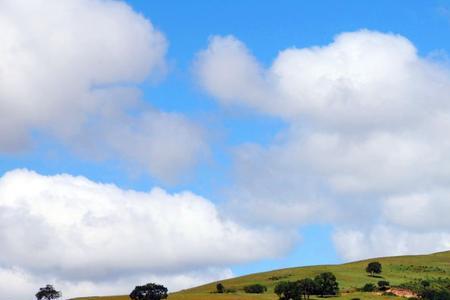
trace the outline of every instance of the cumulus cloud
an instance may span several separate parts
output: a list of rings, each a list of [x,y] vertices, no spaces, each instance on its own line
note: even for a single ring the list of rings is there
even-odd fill
[[[165,56],[168,43],[162,33],[155,29],[151,22],[135,12],[125,3],[118,1],[83,0],[51,1],[43,0],[25,1],[8,0],[0,2],[0,151],[5,152],[23,151],[29,147],[32,133],[37,131],[57,138],[69,145],[84,143],[78,138],[87,136],[103,145],[97,152],[113,153],[109,155],[136,164],[143,164],[152,175],[168,178],[174,175],[174,170],[191,166],[205,148],[201,131],[190,121],[182,117],[158,111],[144,105],[143,101],[139,99],[137,85],[152,76],[163,73],[165,69]],[[119,124],[104,111],[119,110],[126,121]],[[124,127],[121,134],[113,139],[103,139],[105,133],[114,131],[118,127]],[[156,144],[160,147],[172,147],[155,153]],[[144,116],[135,116],[134,112],[138,107]],[[168,130],[160,129],[170,123]],[[172,139],[172,144],[168,145],[167,139]]]
[[[340,255],[347,260],[355,260],[372,257],[380,257],[393,255],[416,254],[423,254],[431,252],[445,251],[450,248],[450,232],[437,231],[417,232],[404,230],[400,230],[396,227],[379,224],[366,229],[357,229],[341,228],[334,233],[333,238],[337,250]]]
[[[207,49],[200,52],[195,65],[199,83],[209,94],[224,104],[246,106],[284,120],[288,126],[270,145],[244,145],[235,150],[236,185],[231,193],[232,204],[240,204],[244,198],[248,213],[255,215],[256,220],[270,220],[277,223],[300,224],[315,222],[334,223],[336,230],[335,243],[345,258],[359,258],[376,254],[396,254],[419,251],[431,251],[448,246],[448,222],[437,216],[448,209],[448,198],[444,188],[449,184],[450,159],[448,138],[450,114],[450,72],[445,64],[419,56],[414,45],[403,36],[366,30],[361,31],[338,34],[329,45],[281,50],[269,68],[263,67],[241,41],[231,36],[211,38]],[[374,240],[379,231],[390,232],[385,238],[394,244],[389,247],[374,247]],[[281,207],[272,214],[265,214],[264,207]],[[415,237],[431,243],[415,243]],[[347,244],[352,244],[356,249],[350,250]],[[345,250],[357,252],[345,254]]]
[[[264,112],[283,117],[289,120],[309,117],[323,125],[330,123],[334,126],[372,125],[381,126],[386,122],[389,127],[409,121],[424,112],[419,109],[425,106],[448,106],[442,100],[443,94],[449,92],[449,84],[448,71],[418,57],[414,46],[405,37],[363,30],[358,32],[340,34],[335,38],[334,42],[323,47],[293,48],[281,51],[270,68],[264,69],[249,52],[241,42],[232,36],[212,38],[207,49],[199,53],[196,68],[200,84],[213,96],[225,103],[237,103],[248,105]],[[396,113],[400,110],[404,113],[400,116]]]
[[[96,183],[85,178],[68,175],[43,176],[28,170],[13,170],[0,178],[0,241],[2,245],[0,258],[1,274],[11,280],[17,277],[20,282],[40,282],[44,279],[59,283],[68,289],[72,296],[106,293],[127,293],[134,283],[152,279],[165,282],[175,289],[184,288],[207,279],[216,279],[220,276],[230,276],[228,265],[279,255],[289,246],[288,242],[271,230],[258,230],[242,226],[221,216],[213,203],[190,192],[171,194],[157,187],[148,192],[123,190],[113,185]],[[31,284],[19,285],[31,294]]]

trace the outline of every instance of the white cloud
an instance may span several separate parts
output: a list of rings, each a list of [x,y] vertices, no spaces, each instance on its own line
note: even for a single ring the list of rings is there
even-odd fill
[[[172,288],[182,288],[194,283],[228,274],[227,265],[278,255],[289,247],[289,242],[272,231],[247,228],[222,217],[212,202],[189,192],[170,194],[157,187],[147,192],[123,190],[113,185],[95,183],[83,177],[74,177],[70,175],[43,176],[27,170],[16,170],[6,173],[0,180],[0,241],[2,245],[0,259],[3,275],[22,278],[46,278],[76,291],[81,291],[80,286],[93,286],[83,291],[83,295],[111,292],[119,292],[114,287],[122,287],[131,282],[152,279],[170,283]],[[119,285],[110,282],[124,282]]]
[[[137,84],[164,71],[167,42],[163,34],[154,28],[150,21],[132,10],[129,6],[120,1],[80,0],[32,0],[8,0],[0,2],[0,151],[18,152],[29,147],[31,134],[37,131],[58,138],[70,145],[82,143],[79,136],[88,136],[103,146],[96,152],[103,152],[136,165],[144,164],[147,171],[164,179],[172,177],[185,167],[190,167],[204,150],[203,134],[192,122],[179,116],[153,110],[145,106],[138,96]],[[116,136],[115,140],[103,139],[105,134],[118,128],[124,126],[121,137]],[[120,110],[121,118],[127,120],[121,123],[104,112]],[[144,111],[141,116],[133,117],[137,109]],[[156,153],[152,148],[169,147]],[[167,131],[160,128],[171,123]],[[168,146],[168,138],[174,141]],[[145,152],[150,149],[150,154]]]
[[[270,68],[264,69],[250,53],[241,42],[231,36],[225,37],[213,36],[207,49],[199,53],[196,68],[200,84],[213,96],[224,103],[239,103],[253,107],[267,113],[283,117],[291,121],[300,118],[310,118],[320,126],[330,125],[343,127],[386,126],[391,127],[398,124],[410,125],[410,121],[415,118],[424,116],[423,107],[449,107],[442,99],[450,90],[448,72],[437,65],[418,57],[414,46],[403,36],[363,30],[362,31],[339,34],[332,43],[323,47],[293,48],[281,51]],[[397,111],[402,111],[402,115],[398,115]]]
[[[339,254],[347,260],[355,260],[373,257],[379,257],[396,255],[415,254],[424,254],[432,252],[445,251],[450,248],[450,232],[435,231],[418,233],[405,230],[400,230],[395,227],[383,225],[376,225],[368,229],[354,229],[342,228],[335,232],[333,239]]]
[[[199,53],[196,68],[199,82],[208,93],[224,104],[243,105],[284,120],[288,127],[267,146],[245,145],[237,148],[235,158],[236,184],[231,194],[232,204],[240,205],[236,209],[246,208],[245,213],[254,215],[253,219],[284,224],[298,224],[324,222],[333,223],[336,229],[335,243],[345,258],[360,258],[366,256],[437,250],[448,246],[448,223],[441,215],[448,210],[448,191],[450,163],[448,134],[450,122],[450,72],[445,64],[419,56],[413,44],[403,36],[365,30],[339,34],[329,45],[281,50],[269,68],[264,68],[243,44],[234,37],[213,37],[207,49]],[[380,231],[390,245],[375,246]],[[413,242],[417,237],[429,242]],[[267,207],[280,209],[271,209],[269,214],[265,211]]]

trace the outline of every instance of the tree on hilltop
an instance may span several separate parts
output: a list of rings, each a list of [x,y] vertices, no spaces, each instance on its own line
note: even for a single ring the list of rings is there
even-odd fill
[[[39,292],[35,295],[37,299],[38,300],[51,300],[59,298],[62,296],[60,291],[55,290],[52,285],[47,285],[44,287],[39,289]]]
[[[167,291],[168,293],[168,289],[162,285],[160,285],[153,283],[148,283],[148,284],[141,286],[136,286],[134,290],[132,292],[129,297],[133,300],[157,300],[166,299],[168,296]]]

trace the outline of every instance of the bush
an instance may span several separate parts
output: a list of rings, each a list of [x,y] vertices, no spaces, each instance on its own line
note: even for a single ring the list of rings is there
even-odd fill
[[[385,291],[389,289],[390,287],[390,283],[387,281],[383,280],[378,282],[378,286],[380,291]]]
[[[244,289],[245,292],[248,293],[260,294],[266,292],[267,290],[266,286],[265,286],[261,284],[253,284],[251,285],[245,286]]]
[[[450,291],[447,289],[437,289],[427,288],[420,292],[419,295],[420,298],[426,300],[450,300]]]
[[[361,291],[366,292],[372,292],[376,291],[376,286],[372,283],[366,283],[361,289]]]

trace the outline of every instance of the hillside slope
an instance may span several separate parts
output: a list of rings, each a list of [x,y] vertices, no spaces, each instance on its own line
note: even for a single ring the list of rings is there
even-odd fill
[[[243,276],[221,281],[226,288],[238,290],[236,294],[214,294],[217,282],[215,282],[170,294],[169,298],[175,300],[192,300],[196,299],[203,300],[218,300],[222,299],[227,300],[254,300],[278,299],[273,292],[273,288],[277,282],[284,280],[295,280],[307,277],[313,277],[320,273],[328,271],[333,272],[336,276],[342,292],[342,296],[333,299],[350,299],[354,298],[369,299],[387,299],[391,297],[381,296],[374,294],[354,292],[354,288],[358,288],[369,282],[376,284],[381,278],[372,278],[365,273],[365,268],[370,261],[379,261],[383,266],[382,277],[393,285],[398,285],[415,279],[419,279],[443,277],[450,278],[450,251],[426,255],[387,257],[370,259],[338,265],[325,265],[282,269]],[[254,283],[260,283],[268,286],[268,292],[262,295],[248,294],[242,292],[243,287]],[[78,298],[81,300],[129,300],[128,296],[107,296],[101,297]]]

